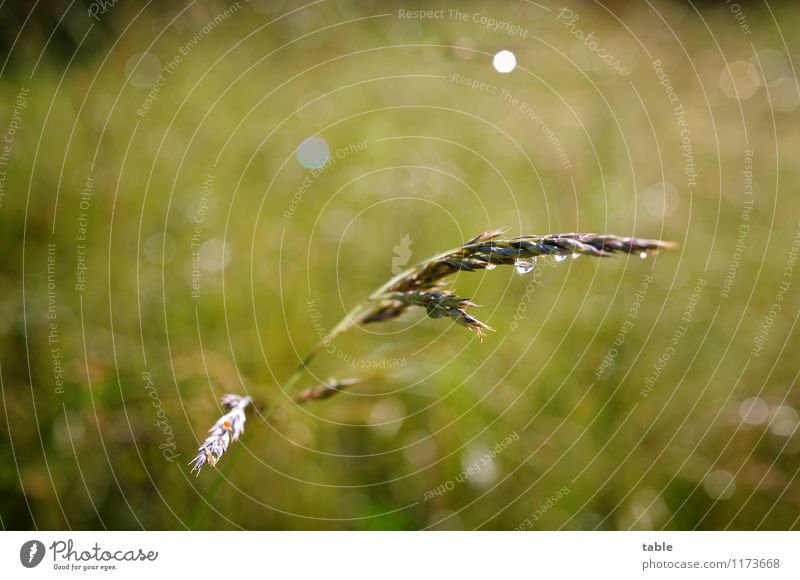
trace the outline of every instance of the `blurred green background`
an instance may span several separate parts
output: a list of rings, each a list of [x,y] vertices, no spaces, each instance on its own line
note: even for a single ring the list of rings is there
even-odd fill
[[[474,529],[797,529],[800,510],[798,414],[797,259],[800,200],[797,196],[800,104],[794,65],[800,46],[797,3],[746,4],[616,3],[450,2],[241,2],[3,5],[3,187],[0,199],[0,364],[3,411],[0,516],[6,529]],[[414,312],[398,321],[351,330],[305,372],[298,387],[312,386],[332,376],[362,379],[350,392],[309,406],[294,406],[280,388],[320,336],[394,271],[503,224],[517,234],[590,231],[675,240],[679,248],[642,261],[638,256],[542,263],[526,277],[504,269],[455,277],[454,287],[484,306],[477,315],[497,330],[481,343],[462,327]],[[246,433],[219,464],[194,477],[186,464],[221,411],[217,399],[228,391],[281,402],[268,421],[249,413]],[[517,67],[507,75],[494,70],[492,57],[503,49],[515,53]],[[427,18],[404,17],[412,10],[440,10]]]

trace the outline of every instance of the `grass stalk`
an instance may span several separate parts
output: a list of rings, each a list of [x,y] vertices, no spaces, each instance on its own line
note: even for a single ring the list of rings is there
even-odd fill
[[[498,266],[514,265],[523,274],[531,271],[540,257],[551,256],[558,260],[585,255],[596,257],[607,257],[617,253],[638,254],[643,258],[656,251],[673,247],[671,242],[603,234],[575,234],[528,235],[505,239],[501,237],[509,228],[501,228],[482,233],[461,245],[423,260],[391,278],[353,308],[317,343],[283,384],[281,393],[262,408],[251,404],[265,421],[277,405],[294,389],[316,356],[342,333],[359,324],[375,323],[395,319],[411,308],[423,307],[430,318],[448,318],[474,332],[482,340],[486,330],[494,330],[465,311],[477,305],[469,300],[442,288],[445,279],[455,273],[494,269]],[[253,401],[248,397],[227,395],[223,401],[233,402],[234,406],[213,427],[194,460],[193,471],[199,471],[205,464],[215,465],[231,442],[235,441],[243,430],[245,408]],[[292,399],[299,404],[330,397],[356,383],[356,379],[332,380],[328,383],[306,390]]]

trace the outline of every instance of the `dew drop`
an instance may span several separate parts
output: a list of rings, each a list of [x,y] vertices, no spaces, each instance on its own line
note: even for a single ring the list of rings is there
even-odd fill
[[[571,254],[572,259],[577,259],[580,255],[579,253],[575,252]]]
[[[649,256],[648,255],[646,251],[641,251],[643,252],[640,252],[639,256],[641,259],[645,259]]]
[[[496,268],[497,267],[496,264],[488,263],[485,268],[487,270],[492,270]]]
[[[556,262],[562,262],[567,259],[567,256],[565,255],[557,255],[553,257]]]
[[[514,264],[517,272],[520,274],[527,274],[534,270],[536,265],[535,260],[521,259],[516,259]]]

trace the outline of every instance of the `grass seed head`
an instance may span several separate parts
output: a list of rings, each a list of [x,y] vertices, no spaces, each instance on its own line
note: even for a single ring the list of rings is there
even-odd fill
[[[206,464],[215,466],[227,450],[231,442],[235,442],[244,431],[244,425],[246,420],[245,409],[252,402],[251,397],[228,394],[223,396],[221,403],[228,410],[209,430],[209,434],[190,463],[193,466],[191,472],[197,472],[198,477],[201,470]]]

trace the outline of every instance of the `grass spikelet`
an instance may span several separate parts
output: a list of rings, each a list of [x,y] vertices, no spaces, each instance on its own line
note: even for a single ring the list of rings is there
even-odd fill
[[[673,243],[657,240],[602,234],[586,234],[572,233],[502,238],[509,228],[500,228],[483,232],[461,245],[423,261],[396,275],[353,309],[318,343],[284,384],[282,391],[290,391],[302,376],[315,356],[340,334],[358,324],[394,320],[413,307],[424,308],[430,318],[446,318],[474,332],[481,341],[492,328],[465,311],[476,306],[470,299],[457,296],[454,292],[442,288],[447,277],[459,272],[472,272],[510,265],[516,266],[520,272],[531,271],[536,259],[542,256],[563,257],[585,255],[596,257],[607,257],[617,253],[638,254],[643,257],[660,250],[672,248]],[[245,408],[252,403],[252,398],[226,394],[222,402],[230,410],[215,423],[194,459],[192,471],[200,471],[205,464],[216,465],[232,441],[236,441],[244,430]],[[328,383],[305,389],[293,399],[298,403],[305,403],[329,398],[357,383],[357,379],[330,379]],[[266,417],[277,402],[276,399],[261,416]]]
[[[351,378],[338,380],[331,377],[328,383],[305,389],[295,399],[296,402],[301,403],[325,399],[335,395],[352,386],[359,383],[359,379]]]
[[[207,464],[215,466],[227,450],[231,442],[235,442],[244,431],[244,425],[246,420],[245,409],[252,401],[251,397],[229,394],[222,397],[221,404],[229,410],[211,427],[207,437],[198,450],[197,454],[189,464],[193,464],[192,472],[196,471],[198,476],[202,468]]]
[[[499,228],[482,233],[460,246],[421,262],[395,277],[369,297],[366,304],[360,305],[331,332],[329,339],[356,324],[380,322],[397,318],[413,306],[424,306],[432,318],[447,317],[477,333],[481,340],[485,335],[482,331],[492,329],[466,313],[463,308],[475,305],[465,299],[458,298],[451,292],[439,290],[445,278],[458,272],[473,272],[508,265],[532,264],[539,256],[570,256],[587,255],[597,257],[605,257],[620,253],[647,255],[661,249],[671,248],[672,244],[664,241],[602,234],[573,234],[531,235],[500,239],[509,228]]]

